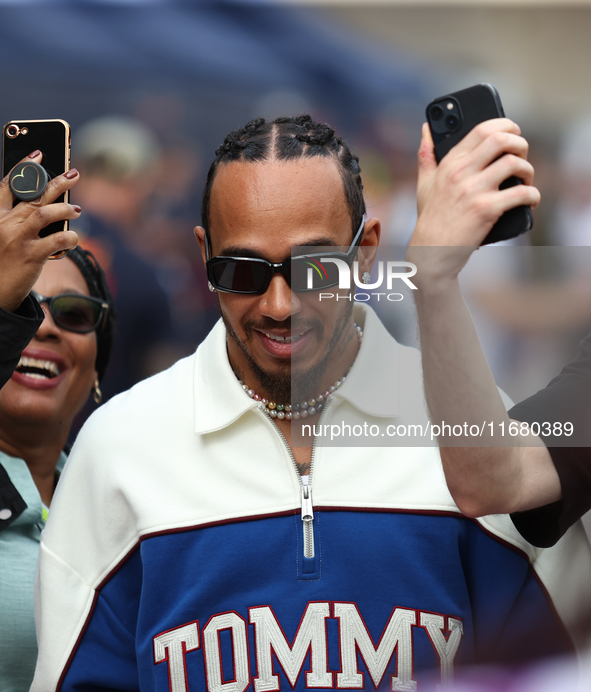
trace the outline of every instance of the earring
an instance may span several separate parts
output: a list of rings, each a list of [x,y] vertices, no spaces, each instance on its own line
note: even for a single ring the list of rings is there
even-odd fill
[[[208,288],[210,292],[216,292],[216,290],[212,284],[208,280]]]
[[[363,273],[362,278],[362,283],[365,284],[369,284],[371,280],[371,276],[369,272],[368,273],[367,271]]]
[[[98,378],[95,382],[93,389],[93,398],[96,404],[99,405],[102,401],[103,396],[101,391],[99,387],[99,383]]]

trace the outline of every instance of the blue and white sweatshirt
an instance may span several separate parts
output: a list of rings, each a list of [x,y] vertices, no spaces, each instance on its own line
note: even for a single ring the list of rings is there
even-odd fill
[[[449,681],[456,666],[481,662],[510,662],[572,651],[577,647],[576,621],[591,603],[591,553],[582,527],[576,524],[555,547],[543,550],[526,543],[506,515],[470,520],[459,512],[446,487],[436,447],[426,438],[404,448],[353,434],[336,447],[317,437],[310,479],[311,499],[306,499],[295,464],[275,425],[240,387],[227,360],[224,327],[220,322],[193,356],[115,398],[92,416],[80,434],[62,476],[42,540],[36,597],[40,654],[32,692],[128,690],[147,692],[271,692],[276,690],[349,689],[420,690],[422,681]],[[345,384],[335,392],[317,425],[374,425],[376,430],[426,423],[419,352],[395,343],[370,309],[356,307],[356,321],[364,326],[364,340]]]

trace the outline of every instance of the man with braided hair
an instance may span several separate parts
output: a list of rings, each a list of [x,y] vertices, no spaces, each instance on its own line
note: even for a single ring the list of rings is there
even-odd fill
[[[418,352],[394,342],[371,309],[355,302],[349,280],[368,282],[380,235],[379,220],[366,218],[358,160],[330,126],[303,117],[253,120],[224,140],[209,171],[202,206],[202,226],[195,229],[212,291],[217,291],[222,318],[193,356],[115,398],[90,418],[77,440],[62,479],[42,541],[38,588],[40,657],[32,692],[120,690],[240,692],[297,689],[365,689],[415,690],[429,676],[447,683],[460,663],[514,661],[573,650],[571,621],[584,603],[574,561],[588,569],[591,559],[584,538],[576,531],[547,551],[534,550],[502,515],[473,521],[461,515],[446,488],[436,447],[370,446],[369,438],[341,440],[339,448],[323,443],[323,430],[427,425]],[[503,176],[521,172],[520,156],[507,156],[503,137],[509,121],[499,120],[495,126],[479,130],[493,160],[506,158]],[[441,211],[452,221],[456,190],[453,176],[435,181],[449,192]],[[477,219],[503,212],[503,202],[493,193]],[[519,203],[531,203],[535,188],[525,184]],[[463,161],[476,166],[478,155],[471,151]]]

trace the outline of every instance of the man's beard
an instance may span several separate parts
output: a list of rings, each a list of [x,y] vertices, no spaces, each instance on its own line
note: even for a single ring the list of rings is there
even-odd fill
[[[347,326],[350,321],[353,310],[353,302],[347,302],[345,311],[341,319],[337,324],[328,344],[324,355],[319,362],[307,370],[297,370],[292,367],[291,360],[279,372],[270,372],[262,368],[253,358],[245,343],[240,339],[232,327],[223,310],[220,311],[228,334],[242,350],[246,356],[250,367],[262,389],[269,395],[269,400],[278,403],[302,402],[318,395],[321,382],[329,365],[334,350],[340,341]],[[324,324],[318,320],[306,320],[293,323],[290,318],[282,322],[276,322],[272,320],[265,320],[256,323],[251,321],[244,325],[245,334],[250,338],[256,328],[261,331],[270,331],[276,329],[289,329],[298,334],[313,328],[321,342],[324,335]]]

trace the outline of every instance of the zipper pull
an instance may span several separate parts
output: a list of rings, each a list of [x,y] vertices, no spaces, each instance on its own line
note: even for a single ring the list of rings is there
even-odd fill
[[[302,504],[301,515],[302,521],[307,522],[313,521],[314,515],[313,516],[312,498],[311,489],[309,485],[304,484],[302,487]]]

